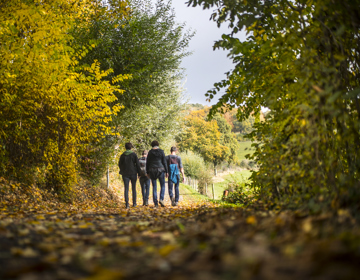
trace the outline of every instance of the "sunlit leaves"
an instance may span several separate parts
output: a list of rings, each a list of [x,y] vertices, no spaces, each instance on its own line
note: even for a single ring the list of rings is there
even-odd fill
[[[186,118],[185,124],[186,128],[184,132],[177,139],[180,149],[184,151],[190,150],[202,156],[205,161],[213,163],[215,166],[224,161],[230,162],[235,160],[235,157],[237,142],[234,136],[231,132],[231,128],[230,126],[223,117],[219,116],[215,120],[208,121],[204,118],[206,114],[204,110],[192,111]]]
[[[122,94],[121,90],[110,82],[104,80],[112,71],[100,71],[99,63],[94,62],[87,68],[81,68],[76,61],[88,51],[86,47],[73,48],[69,46],[73,38],[70,33],[75,24],[85,19],[88,15],[96,12],[98,6],[93,2],[64,1],[60,0],[35,3],[17,0],[2,4],[0,32],[1,45],[0,50],[1,65],[0,76],[1,111],[0,115],[1,129],[1,173],[17,177],[24,177],[30,182],[38,181],[39,184],[50,183],[52,187],[67,186],[76,180],[77,166],[77,155],[79,148],[89,140],[100,139],[107,131],[105,126],[121,107],[121,103],[110,109],[109,104],[117,100],[115,93]],[[113,82],[119,82],[130,77],[126,75],[113,77]]]

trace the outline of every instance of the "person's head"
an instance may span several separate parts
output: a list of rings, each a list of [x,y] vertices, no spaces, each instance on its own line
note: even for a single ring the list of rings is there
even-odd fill
[[[177,151],[177,148],[174,146],[172,146],[170,150],[171,154],[172,153]]]
[[[147,149],[146,151],[145,149],[142,153],[143,158],[144,157],[147,157],[148,153]]]
[[[152,147],[159,146],[159,142],[155,140],[151,142],[151,145]]]
[[[133,148],[133,147],[132,143],[129,142],[125,144],[126,151],[127,150],[129,150]]]

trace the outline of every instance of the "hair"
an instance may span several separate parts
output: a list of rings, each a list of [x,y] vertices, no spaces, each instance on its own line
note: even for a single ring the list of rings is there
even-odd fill
[[[148,152],[149,151],[145,150],[142,152],[142,156],[144,156],[148,154]]]
[[[155,140],[151,142],[151,145],[152,147],[159,146],[159,142]]]
[[[170,152],[177,151],[177,148],[174,146],[172,146],[170,150]]]
[[[134,148],[133,147],[132,143],[129,142],[125,144],[126,151],[127,150]]]

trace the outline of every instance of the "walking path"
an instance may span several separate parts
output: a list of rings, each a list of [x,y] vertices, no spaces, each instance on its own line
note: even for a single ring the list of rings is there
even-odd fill
[[[358,222],[346,211],[336,214],[330,212],[311,216],[308,212],[271,210],[257,201],[252,208],[228,207],[224,208],[201,199],[195,194],[181,186],[181,202],[179,207],[171,207],[167,195],[165,199],[166,207],[153,208],[154,206],[125,209],[123,203],[113,208],[81,208],[81,205],[65,205],[51,209],[40,206],[35,208],[15,207],[6,208],[6,202],[2,207],[0,214],[0,279],[33,280],[70,280],[74,279],[101,280],[135,279],[180,280],[262,279],[354,279],[358,276],[360,228]]]

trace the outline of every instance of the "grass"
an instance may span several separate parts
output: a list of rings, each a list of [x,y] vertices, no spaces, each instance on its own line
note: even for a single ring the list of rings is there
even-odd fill
[[[232,181],[241,182],[249,182],[249,178],[251,174],[251,171],[249,170],[241,170],[243,171],[238,171],[232,174],[230,174],[224,177],[225,180],[223,182],[215,183],[214,186],[215,195],[215,199],[221,199],[224,190],[228,188],[229,181],[230,182],[234,182]],[[208,193],[212,196],[211,187],[209,191],[208,189]]]
[[[252,142],[251,141],[248,141],[244,142],[239,142],[239,147],[237,151],[237,157],[239,161],[246,159],[245,156],[246,154],[250,154],[254,152],[256,150],[252,147],[251,146]]]
[[[187,200],[188,199],[196,201],[201,201],[208,200],[208,197],[197,192],[190,186],[185,184],[180,184],[179,189],[181,197],[182,196],[187,196]]]

